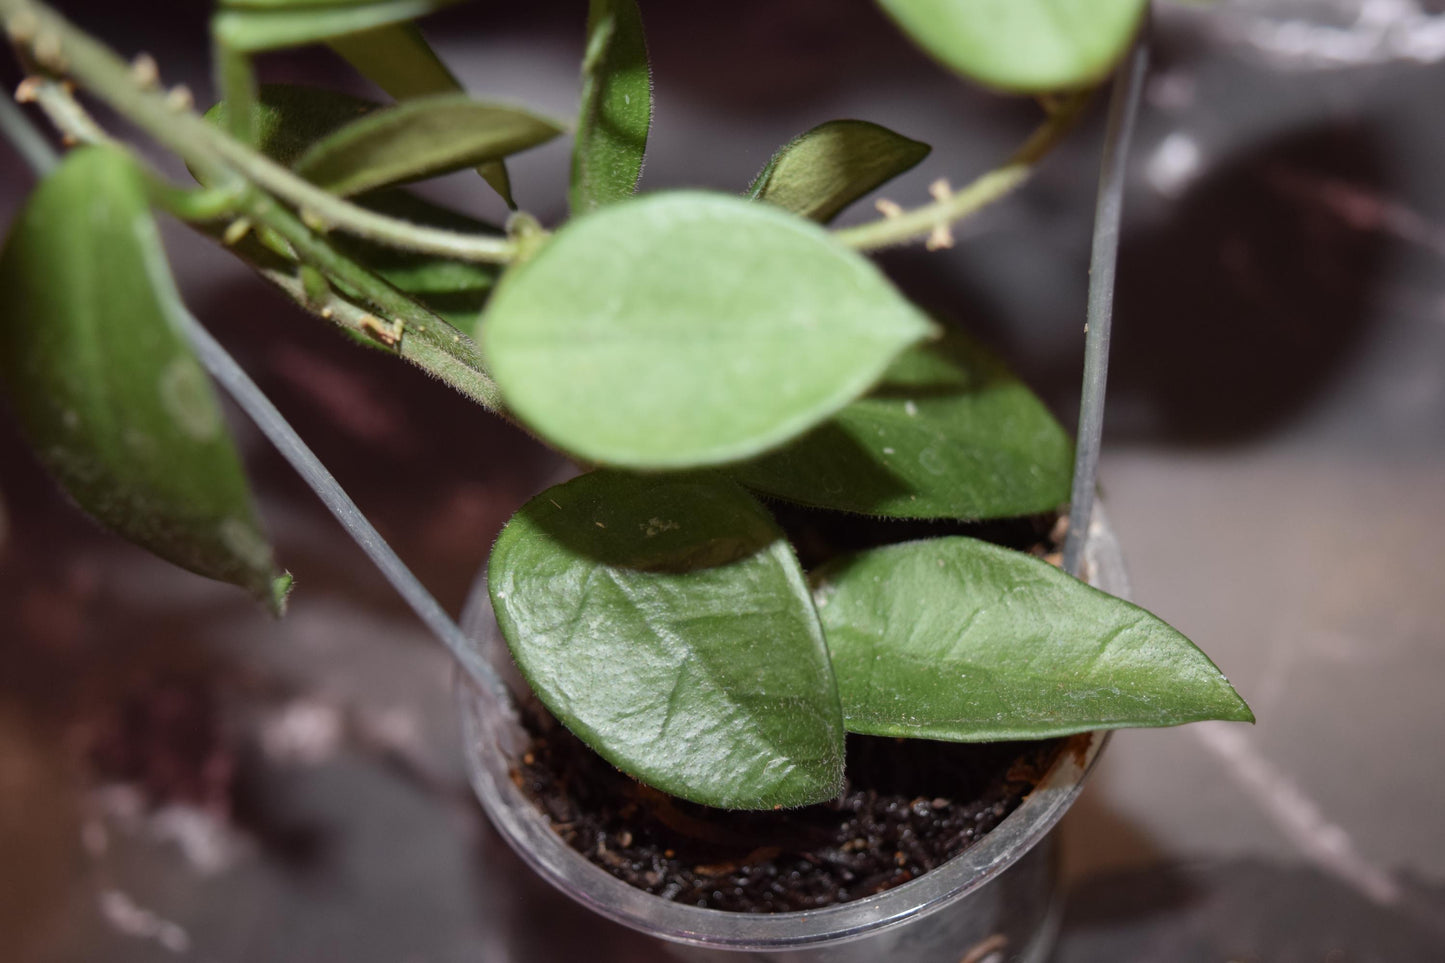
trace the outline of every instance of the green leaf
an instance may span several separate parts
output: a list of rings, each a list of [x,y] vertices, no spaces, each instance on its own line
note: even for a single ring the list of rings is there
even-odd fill
[[[317,43],[378,27],[412,20],[453,4],[460,0],[374,0],[367,2],[352,0],[306,0],[233,0],[224,4],[212,20],[213,33],[220,42],[235,51],[251,53]]]
[[[277,84],[260,86],[253,109],[250,129],[254,132],[256,148],[279,164],[290,167],[317,142],[360,118],[383,108],[377,103],[327,89],[306,86]],[[227,127],[229,106],[223,101],[212,106],[204,115],[207,120],[223,128]]]
[[[827,652],[807,586],[790,546],[764,509],[739,487],[717,476],[641,476],[596,471],[543,493],[526,505],[503,529],[489,563],[489,589],[500,627],[524,676],[542,701],[568,728],[621,770],[664,792],[707,805],[744,809],[805,805],[834,797],[842,788],[843,726]]]
[[[27,440],[56,479],[80,507],[120,535],[189,570],[242,586],[279,607],[271,586],[276,573],[268,543],[257,524],[243,472],[210,384],[172,320],[177,301],[140,173],[127,155],[111,148],[87,147],[72,153],[36,190],[14,223],[0,259],[0,382]]]
[[[336,38],[329,45],[358,71],[396,100],[404,100],[427,95],[463,91],[462,85],[436,54],[414,23],[401,23]],[[511,209],[517,208],[511,190],[510,177],[504,160],[488,161],[478,167],[478,172],[497,192]]]
[[[1097,729],[1175,725],[1205,719],[1253,721],[1253,715],[1212,662],[1180,633],[1144,610],[1092,588],[1039,559],[974,539],[948,537],[884,547],[844,558],[816,572],[814,597],[823,623],[850,731],[877,735],[975,741],[1041,738]]]
[[[423,179],[478,165],[533,147],[553,138],[562,130],[553,123],[522,110],[474,101],[464,94],[441,94],[412,99],[369,113],[315,142],[293,165],[298,174],[338,195],[346,196],[394,184]]]
[[[825,224],[850,204],[921,162],[931,150],[931,146],[905,137],[875,123],[853,120],[832,120],[803,133],[778,150],[750,186],[748,195]]]
[[[642,22],[635,0],[590,0],[587,49],[584,61],[581,112],[574,146],[569,199],[573,213],[583,213],[631,196],[640,178],[651,121],[651,74]]]
[[[920,47],[951,69],[982,83],[1008,92],[1035,93],[1087,86],[1102,79],[1123,55],[1142,20],[1148,0],[876,0]]]
[[[510,410],[546,439],[593,462],[638,468],[687,467],[747,458],[803,433],[872,386],[898,352],[931,332],[931,324],[864,258],[839,244],[818,226],[775,208],[720,194],[671,192],[651,194],[602,209],[565,225],[534,257],[506,273],[483,318],[479,340]]]
[[[732,476],[755,490],[810,506],[892,517],[977,519],[1015,516],[1051,510],[1069,500],[1074,452],[1068,435],[1033,393],[994,357],[961,333],[949,332],[942,342],[911,348],[891,366],[876,389],[791,445],[730,469]]]

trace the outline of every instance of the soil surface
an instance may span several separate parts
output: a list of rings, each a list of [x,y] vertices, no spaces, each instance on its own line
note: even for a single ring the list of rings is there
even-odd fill
[[[639,784],[603,760],[562,727],[549,719],[547,731],[536,725],[532,745],[513,774],[514,781],[545,813],[560,836],[573,848],[621,880],[658,896],[685,903],[729,911],[772,912],[814,909],[869,896],[911,880],[968,848],[1015,809],[1060,751],[1062,742],[963,744],[848,736],[846,790],[838,799],[819,805],[778,812],[722,811],[678,800]]]

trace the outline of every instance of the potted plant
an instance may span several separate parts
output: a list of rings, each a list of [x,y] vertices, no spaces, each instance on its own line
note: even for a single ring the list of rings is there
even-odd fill
[[[1030,847],[1064,809],[1107,729],[1253,717],[1204,653],[1156,617],[1075,577],[1092,550],[1096,586],[1123,591],[1116,552],[1088,539],[1122,148],[1143,59],[1116,90],[1096,258],[1085,414],[1078,453],[1041,403],[985,349],[917,308],[865,255],[895,243],[951,244],[950,224],[1015,188],[1079,117],[1094,86],[1126,56],[1148,0],[1037,3],[1020,0],[878,0],[927,52],[965,76],[1005,92],[1038,95],[1045,119],[1009,161],[958,191],[940,180],[919,208],[880,202],[878,220],[829,230],[834,215],[924,158],[928,146],[865,120],[825,122],[783,146],[742,194],[695,190],[635,194],[651,120],[651,76],[635,0],[591,0],[569,190],[573,218],[549,230],[513,205],[508,158],[560,134],[565,126],[522,108],[469,98],[411,21],[450,0],[223,0],[211,22],[220,101],[202,116],[183,87],[166,89],[150,57],[125,61],[39,0],[0,0],[0,16],[29,74],[20,90],[78,147],[49,171],[12,225],[0,264],[0,377],[12,411],[36,452],[77,504],[119,534],[193,571],[238,584],[281,612],[291,579],[275,565],[205,371],[220,381],[331,499],[345,498],[177,299],[152,217],[157,208],[225,244],[286,296],[357,341],[414,363],[589,469],[537,495],[506,526],[490,556],[487,605],[473,608],[483,645],[466,640],[371,532],[362,541],[453,651],[483,694],[467,701],[482,800],[508,837],[550,878],[609,915],[672,940],[758,950],[841,942],[892,928],[969,893]],[[790,810],[836,802],[848,782],[846,747],[866,737],[966,744],[1075,737],[1071,744],[1009,751],[1048,763],[995,809],[1004,821],[987,845],[903,885],[899,874],[835,895],[858,909],[754,916],[675,904],[612,879],[561,844],[517,786],[530,739],[568,741],[554,718],[663,812]],[[828,533],[858,528],[857,515],[965,526],[841,553],[806,571],[778,513],[786,502],[821,511]],[[259,85],[254,60],[271,49],[325,44],[397,100],[385,105],[318,88]],[[473,167],[515,210],[502,231],[427,201],[398,185]],[[970,536],[969,522],[1055,514],[1067,502],[1073,510],[1061,567],[1035,554]],[[97,100],[186,162],[199,185],[167,182],[90,118],[77,91]],[[913,959],[957,952],[962,929],[942,927],[943,942],[913,930]],[[49,149],[8,109],[6,130],[42,169]],[[502,681],[514,663],[527,688]],[[537,709],[528,733],[518,708]],[[774,858],[759,846],[748,867]]]

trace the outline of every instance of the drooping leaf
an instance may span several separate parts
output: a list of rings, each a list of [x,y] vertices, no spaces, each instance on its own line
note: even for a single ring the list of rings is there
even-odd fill
[[[507,524],[492,551],[488,584],[498,622],[519,667],[538,696],[563,723],[615,766],[663,792],[708,805],[748,809],[803,805],[829,799],[842,789],[843,724],[826,649],[804,578],[788,543],[762,507],[736,485],[718,476],[642,476],[596,471],[538,495]]]
[[[633,195],[641,173],[652,114],[650,68],[642,21],[635,0],[590,0],[587,29],[588,41],[583,67],[582,103],[574,147],[569,198],[573,213],[584,213]]]
[[[172,320],[176,300],[140,173],[126,155],[109,147],[85,147],[71,154],[36,190],[14,223],[0,259],[0,382],[27,440],[54,477],[80,507],[120,535],[189,570],[242,586],[278,607],[284,596],[272,594],[276,574],[269,545],[257,523],[242,468],[208,379]]]
[[[977,519],[1015,516],[1050,510],[1069,500],[1073,454],[1070,438],[1039,399],[997,359],[959,332],[951,332],[940,342],[912,348],[897,359],[874,391],[843,408],[833,418],[786,447],[729,469],[735,478],[758,491],[811,506],[892,517]]]
[[[464,88],[433,50],[414,23],[399,23],[336,38],[328,44],[359,72],[397,100],[451,92],[463,92]],[[497,191],[509,208],[516,208],[505,160],[495,160],[478,166],[478,173]]]
[[[556,136],[561,130],[557,125],[520,109],[474,101],[464,94],[442,94],[412,99],[371,112],[318,140],[293,165],[299,175],[343,197],[394,184],[432,177],[473,166],[533,147]]]
[[[228,0],[213,17],[212,30],[217,39],[232,50],[251,53],[317,43],[378,27],[412,20],[453,4],[460,0],[322,0]]]
[[[841,559],[814,573],[815,599],[823,623],[850,731],[879,735],[973,741],[1040,738],[1096,729],[1173,725],[1207,719],[1254,721],[1249,709],[1210,660],[1180,633],[1144,610],[1088,586],[1038,558],[973,539],[949,537],[883,547]]]
[[[1103,78],[1126,50],[1143,16],[1149,0],[876,0],[880,5],[920,47],[944,64],[963,75],[998,89],[1023,93],[1037,93],[1086,86]]]
[[[543,437],[594,462],[636,468],[688,467],[750,457],[806,431],[872,386],[898,352],[931,332],[931,325],[867,260],[834,241],[822,228],[775,208],[720,194],[671,192],[650,194],[600,210],[565,225],[534,257],[506,273],[483,318],[480,344],[511,411]]]
[[[903,136],[877,124],[855,120],[830,121],[803,133],[778,150],[750,186],[748,196],[769,202],[825,224],[853,202],[922,161],[931,150],[930,146]]]

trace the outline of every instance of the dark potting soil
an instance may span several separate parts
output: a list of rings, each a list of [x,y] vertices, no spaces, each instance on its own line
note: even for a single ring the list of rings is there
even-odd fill
[[[541,809],[564,842],[616,877],[640,889],[678,902],[729,911],[770,912],[809,910],[872,896],[930,871],[970,847],[1014,810],[1061,752],[1067,741],[964,744],[858,736],[848,736],[845,792],[832,802],[792,810],[767,812],[726,811],[685,802],[646,787],[618,771],[539,708],[527,721],[533,742],[512,774],[515,783]],[[769,506],[794,545],[807,570],[837,555],[900,541],[963,534],[1046,557],[1055,552],[1062,537],[1054,514],[979,523],[884,520],[775,503]]]
[[[826,803],[787,811],[753,812],[720,810],[685,802],[639,784],[601,759],[567,730],[549,719],[534,726],[534,739],[512,776],[567,844],[621,880],[665,899],[727,911],[768,912],[807,910],[863,898],[911,880],[967,849],[1014,810],[1061,751],[1063,740],[1019,743],[960,744],[849,735],[846,761],[847,787],[840,797]]]

